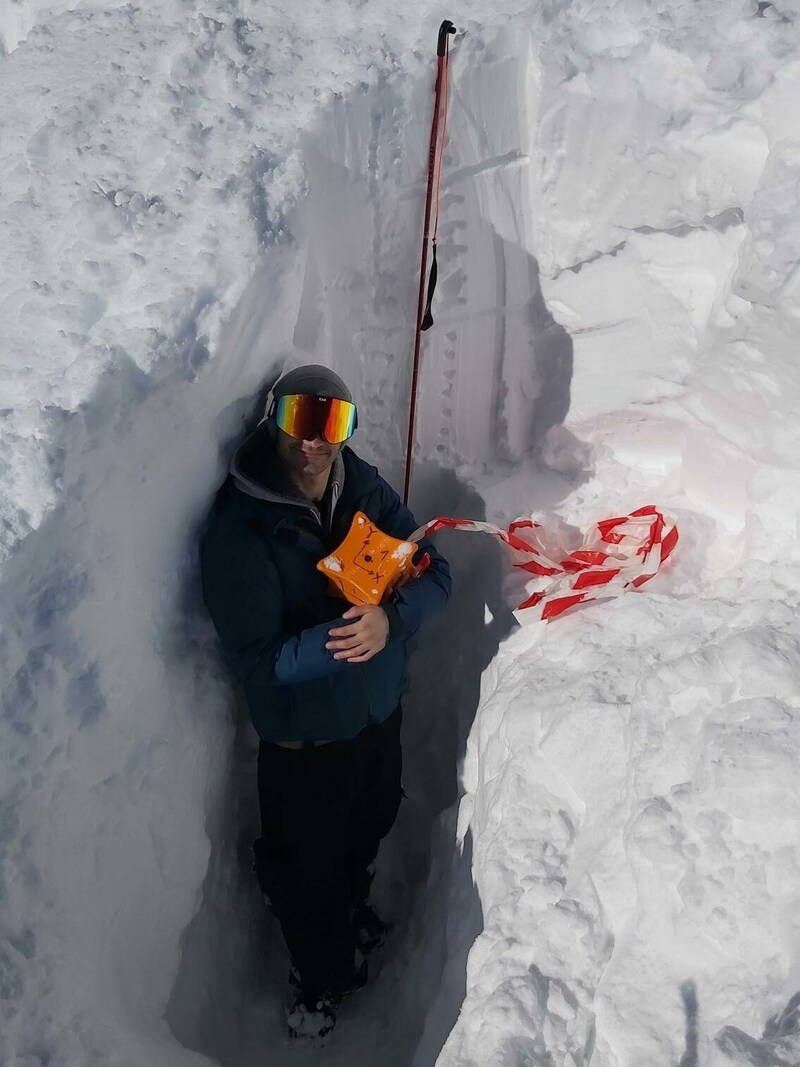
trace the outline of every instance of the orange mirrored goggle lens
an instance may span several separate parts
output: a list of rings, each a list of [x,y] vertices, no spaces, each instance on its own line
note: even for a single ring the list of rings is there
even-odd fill
[[[356,404],[334,398],[322,397],[309,394],[293,394],[278,398],[276,405],[275,415],[277,426],[291,437],[307,440],[312,439],[317,432],[327,441],[332,444],[344,442],[352,435],[356,427]]]

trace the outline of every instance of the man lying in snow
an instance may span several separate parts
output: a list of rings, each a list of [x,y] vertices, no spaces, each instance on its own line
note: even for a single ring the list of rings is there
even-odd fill
[[[291,957],[295,1000],[287,1016],[290,1036],[323,1036],[333,1028],[340,999],[367,981],[367,954],[382,942],[386,928],[367,901],[378,844],[394,824],[401,796],[400,699],[406,685],[407,641],[427,617],[444,606],[451,587],[448,564],[430,541],[420,542],[432,561],[420,578],[394,591],[384,604],[352,607],[345,611],[316,564],[341,543],[359,509],[383,531],[401,540],[416,528],[416,520],[377,471],[344,445],[358,423],[351,393],[339,376],[321,365],[294,369],[277,382],[264,420],[236,451],[228,480],[220,490],[202,548],[203,595],[231,666],[244,687],[250,713],[259,736],[258,781],[263,835],[254,843],[255,869],[262,889],[280,923]]]

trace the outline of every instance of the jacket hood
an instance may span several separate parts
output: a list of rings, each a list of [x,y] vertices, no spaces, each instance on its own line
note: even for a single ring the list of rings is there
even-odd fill
[[[266,501],[297,506],[311,511],[318,520],[322,521],[321,509],[302,494],[286,473],[284,468],[276,453],[275,446],[276,429],[271,420],[264,420],[239,446],[231,460],[229,471],[238,490],[251,497]],[[328,516],[332,514],[343,488],[345,475],[345,467],[340,450],[333,463],[326,495],[330,500]]]

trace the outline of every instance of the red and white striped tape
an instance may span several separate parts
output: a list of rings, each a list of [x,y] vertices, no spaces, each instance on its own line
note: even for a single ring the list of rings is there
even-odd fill
[[[506,529],[482,521],[444,517],[435,518],[414,532],[408,540],[417,541],[444,528],[491,533],[505,544],[512,557],[512,567],[524,580],[525,596],[516,606],[517,611],[535,610],[535,616],[544,620],[553,619],[571,607],[598,599],[618,596],[627,588],[638,588],[653,577],[675,548],[679,535],[674,520],[649,504],[626,515],[600,521],[587,533],[579,549],[568,551],[557,531],[549,530],[530,518],[518,518]]]

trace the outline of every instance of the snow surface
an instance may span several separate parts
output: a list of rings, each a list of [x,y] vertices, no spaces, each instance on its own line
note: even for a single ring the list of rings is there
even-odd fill
[[[0,5],[0,82],[2,89],[0,344],[2,519],[0,925],[0,1063],[28,1067],[339,1064],[402,1067],[800,1065],[800,851],[798,650],[800,463],[800,222],[800,15],[795,0],[465,2],[449,13],[426,2],[315,0],[296,6],[260,2],[5,0]],[[213,493],[264,389],[285,365],[331,362],[351,384],[361,406],[356,448],[400,484],[436,31],[446,15],[456,19],[434,329],[425,336],[413,502],[419,520],[450,513],[501,523],[531,511],[568,531],[652,501],[677,516],[682,541],[666,572],[638,593],[514,631],[502,598],[502,560],[490,539],[437,534],[454,567],[455,596],[417,651],[404,724],[408,799],[382,855],[376,895],[398,927],[381,974],[345,1009],[330,1047],[313,1057],[284,1043],[280,1007],[287,960],[254,886],[247,853],[257,825],[253,734],[234,695],[198,591],[197,544]]]

